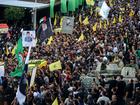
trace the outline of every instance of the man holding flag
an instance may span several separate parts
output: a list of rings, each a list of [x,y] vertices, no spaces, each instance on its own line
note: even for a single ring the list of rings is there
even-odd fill
[[[27,81],[26,76],[28,69],[28,63],[30,55],[31,50],[31,46],[30,45],[28,52],[25,62],[24,70],[22,75],[20,81],[16,95],[17,100],[20,105],[23,105],[25,101],[26,97],[26,90],[28,85]]]

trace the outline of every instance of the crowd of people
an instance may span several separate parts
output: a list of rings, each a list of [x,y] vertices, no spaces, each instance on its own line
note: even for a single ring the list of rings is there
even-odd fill
[[[34,86],[30,87],[28,86],[26,94],[26,100],[24,105],[52,105],[53,102],[57,97],[59,105],[140,105],[140,77],[139,73],[140,63],[140,13],[139,0],[123,1],[125,0],[115,0],[111,3],[106,1],[111,8],[110,13],[109,11],[108,21],[102,20],[100,15],[98,13],[97,6],[97,1],[93,7],[86,6],[82,7],[73,14],[75,18],[73,35],[63,34],[59,32],[54,33],[52,43],[49,45],[38,45],[34,48],[32,48],[30,59],[43,59],[47,60],[48,64],[44,67],[37,69]],[[7,66],[5,68],[5,76],[0,78],[0,105],[18,105],[17,99],[15,98],[18,85],[20,78],[14,77],[10,77],[9,73],[14,70],[17,65],[17,61],[12,54],[6,55],[3,50],[0,55],[2,60],[4,60]],[[127,82],[124,80],[122,75],[113,76],[112,79],[106,80],[105,75],[99,75],[95,77],[98,81],[97,83],[93,78],[92,87],[87,89],[83,85],[81,81],[80,76],[96,70],[96,68],[99,63],[101,63],[104,70],[107,64],[114,63],[121,67],[129,65],[136,65],[137,72],[135,80],[131,79]],[[12,31],[16,29],[13,28],[11,33],[13,38],[8,38],[4,41],[14,45],[16,44],[15,40],[18,40],[19,36],[18,34],[20,30]],[[59,60],[60,60],[62,64],[62,70],[59,70],[52,72],[49,70],[48,65]],[[83,21],[87,16],[89,20],[89,24],[85,25],[78,20],[81,15]],[[27,73],[26,77],[28,81],[28,84],[30,84],[31,74]],[[84,35],[84,39],[79,42],[78,39],[82,33]],[[23,56],[26,57],[27,53],[27,49],[24,49],[24,53]],[[58,28],[59,21],[57,21],[57,25],[53,28]],[[95,24],[97,24],[96,29],[92,29]],[[106,86],[109,85],[109,87]]]

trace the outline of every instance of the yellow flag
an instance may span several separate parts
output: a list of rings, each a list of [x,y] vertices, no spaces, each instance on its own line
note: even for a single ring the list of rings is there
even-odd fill
[[[47,65],[47,61],[42,61],[44,62],[40,62],[42,63],[38,65],[38,68],[42,68],[42,67]]]
[[[116,22],[116,18],[114,16],[113,23],[114,25]]]
[[[90,11],[90,15],[92,15],[93,11],[91,7]]]
[[[82,41],[84,40],[84,36],[83,33],[82,33],[78,40],[79,41],[77,42]]]
[[[56,98],[52,104],[53,105],[58,105],[58,99]]]
[[[100,19],[100,30],[102,27],[102,21]]]
[[[55,30],[54,28],[55,35],[58,31],[60,33],[62,29],[63,28],[57,28]]]
[[[88,25],[89,23],[88,15],[83,22],[84,25]]]
[[[14,48],[13,48],[11,53],[13,54],[11,55],[15,55],[15,51],[17,47],[17,45],[15,45]]]
[[[121,24],[123,20],[122,19],[122,15],[119,15],[119,21]]]
[[[95,6],[93,5],[95,4],[94,0],[86,0],[87,5]]]
[[[54,26],[56,26],[57,22],[57,20],[56,15],[54,21]]]
[[[112,0],[109,0],[109,3],[112,8],[113,5]]]
[[[9,53],[9,51],[6,45],[6,55],[10,54]]]
[[[79,22],[82,23],[82,16],[80,14],[79,18]]]
[[[109,20],[107,20],[107,24],[109,27]]]
[[[99,12],[101,8],[97,6],[95,10],[95,17],[97,17]]]
[[[95,10],[96,11],[100,11],[101,8],[97,6]]]
[[[93,31],[96,31],[97,27],[97,23],[94,23],[96,24],[92,27]]]
[[[94,6],[95,3],[94,0],[91,0],[91,6]]]
[[[64,17],[62,17],[60,21],[60,26],[62,26],[63,20]]]
[[[129,14],[130,17],[134,16],[134,12],[131,8],[131,10]]]
[[[29,71],[36,67],[36,65],[34,64],[30,64],[29,63],[28,68]]]
[[[121,11],[124,11],[126,9],[124,8],[120,8]]]
[[[107,24],[105,20],[104,25],[104,29],[107,29]]]
[[[56,62],[50,64],[49,67],[50,71],[53,71],[62,69],[61,63],[60,60]]]
[[[48,41],[47,45],[50,45],[52,43],[53,39],[53,37],[51,35]]]

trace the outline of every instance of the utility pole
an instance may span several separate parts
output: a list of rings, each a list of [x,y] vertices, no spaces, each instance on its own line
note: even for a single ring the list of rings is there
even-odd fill
[[[33,8],[33,25],[34,31],[36,28],[36,24],[37,12],[37,8]],[[35,0],[35,3],[37,3],[37,0]]]

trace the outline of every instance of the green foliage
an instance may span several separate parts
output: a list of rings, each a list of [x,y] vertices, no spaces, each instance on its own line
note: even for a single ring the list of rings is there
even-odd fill
[[[17,20],[17,21],[23,18],[25,14],[25,10],[23,8],[15,7],[10,7],[12,6],[8,7],[4,10],[5,19],[10,20]]]

